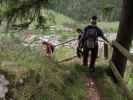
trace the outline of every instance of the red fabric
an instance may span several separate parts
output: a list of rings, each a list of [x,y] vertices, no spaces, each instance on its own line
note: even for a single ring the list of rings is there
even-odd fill
[[[48,54],[52,54],[54,51],[54,47],[51,43],[45,42],[42,43],[45,45],[46,45],[46,53]]]

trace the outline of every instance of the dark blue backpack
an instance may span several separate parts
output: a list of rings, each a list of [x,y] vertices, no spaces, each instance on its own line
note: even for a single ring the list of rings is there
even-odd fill
[[[92,49],[95,47],[97,38],[98,37],[97,32],[97,28],[95,27],[87,27],[84,32],[81,39],[82,44],[81,42],[83,48],[87,48]]]

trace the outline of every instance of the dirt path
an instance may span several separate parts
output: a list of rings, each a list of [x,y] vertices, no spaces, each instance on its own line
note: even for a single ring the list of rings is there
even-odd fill
[[[91,77],[85,77],[83,78],[85,82],[86,90],[86,100],[102,100],[102,96],[100,91],[99,90],[97,85],[96,84],[95,78],[90,76]]]

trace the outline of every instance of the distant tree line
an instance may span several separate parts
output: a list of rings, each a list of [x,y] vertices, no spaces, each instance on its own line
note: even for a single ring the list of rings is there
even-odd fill
[[[42,26],[42,24],[46,23],[46,20],[43,15],[45,14],[46,16],[47,12],[42,12],[47,9],[51,9],[59,13],[61,13],[74,19],[78,21],[84,21],[89,20],[89,18],[93,15],[97,15],[101,21],[118,21],[119,19],[120,12],[121,6],[121,0],[0,0],[0,24],[2,21],[6,21],[8,26],[11,24],[15,24],[15,26],[24,26],[24,28],[26,24],[27,28],[31,23],[37,20],[38,24],[38,26]],[[43,19],[43,23],[42,21]]]
[[[37,28],[42,27],[44,27],[45,21],[46,23],[45,19],[46,20],[42,15],[42,10],[47,9],[48,7],[48,0],[0,0],[0,23],[1,25],[3,21],[5,23],[7,24],[7,28],[6,29],[13,27],[15,29],[19,29],[17,28],[23,29],[27,29],[31,23],[36,22],[37,22]]]
[[[99,16],[100,19],[104,21],[118,21],[119,19],[120,12],[121,6],[121,2],[123,1],[119,0],[50,0],[49,2],[49,6],[48,8],[68,16],[73,18],[77,20],[84,21],[88,20],[90,16],[95,15]]]

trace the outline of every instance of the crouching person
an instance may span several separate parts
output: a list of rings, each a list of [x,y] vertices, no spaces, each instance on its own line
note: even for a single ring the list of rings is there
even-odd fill
[[[43,50],[46,54],[46,55],[48,58],[52,58],[55,47],[54,46],[52,43],[45,41],[42,42]]]

